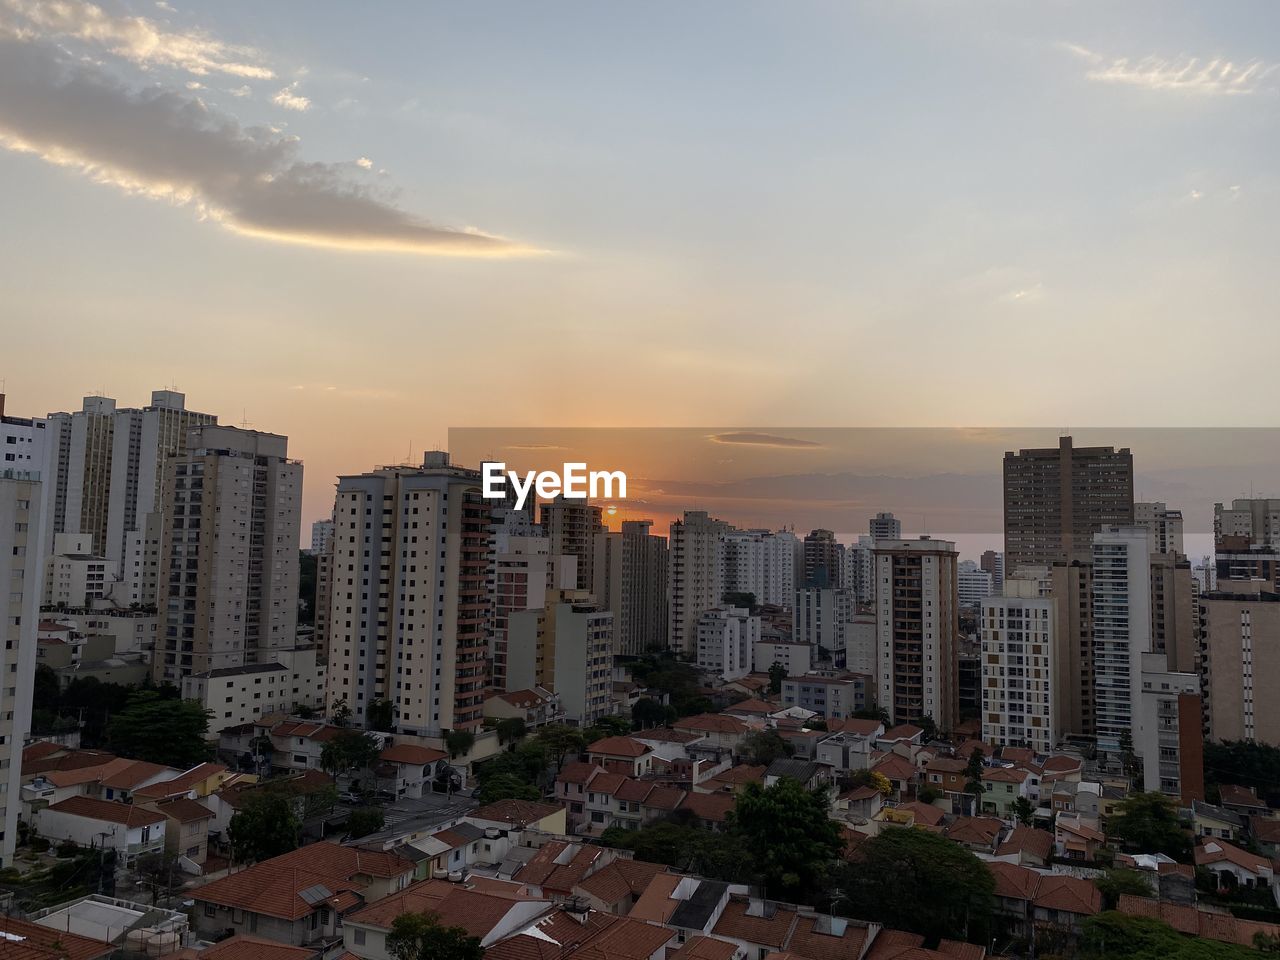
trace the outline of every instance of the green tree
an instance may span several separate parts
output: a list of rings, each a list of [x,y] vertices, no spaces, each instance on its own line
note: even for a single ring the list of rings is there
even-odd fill
[[[970,797],[969,810],[970,814],[977,814],[980,807],[980,799],[985,791],[982,779],[982,775],[985,769],[983,761],[984,755],[980,747],[974,747],[966,763],[964,774],[966,781],[963,789],[965,794]]]
[[[394,704],[389,700],[382,698],[375,698],[366,709],[366,722],[369,729],[384,732],[390,731],[394,724]]]
[[[452,758],[467,754],[475,744],[475,736],[470,730],[451,730],[446,734],[445,739],[446,748]]]
[[[876,720],[886,725],[890,723],[890,717],[886,708],[880,706],[873,701],[863,708],[853,711],[852,716],[859,719],[869,719]]]
[[[1225,741],[1221,742],[1206,742],[1204,746],[1204,765],[1206,782],[1214,792],[1220,784],[1236,784],[1255,789],[1263,797],[1280,787],[1280,747],[1262,743],[1252,743],[1244,741]]]
[[[520,739],[526,735],[527,730],[525,722],[521,717],[510,717],[499,720],[494,727],[501,742],[508,743]]]
[[[721,602],[730,606],[748,609],[749,610],[756,606],[756,598],[755,594],[751,592],[733,591],[728,591],[723,593]]]
[[[363,837],[382,829],[385,823],[385,815],[381,807],[375,806],[366,806],[353,809],[349,816],[347,826],[348,832],[353,839]]]
[[[302,824],[295,813],[290,799],[281,793],[268,790],[255,790],[246,798],[243,806],[232,816],[227,830],[234,862],[259,862],[292,851],[298,847]]]
[[[1106,911],[1086,920],[1083,926],[1079,955],[1084,960],[1110,960],[1117,957],[1126,960],[1242,960],[1257,959],[1258,953],[1246,947],[1182,935],[1164,922],[1151,918]]]
[[[1135,775],[1137,766],[1132,734],[1126,727],[1121,733],[1119,739],[1119,751],[1121,755],[1124,772],[1129,775]]]
[[[934,719],[931,715],[923,715],[916,723],[923,731],[922,739],[926,743],[933,741],[937,736],[938,732],[936,723]]]
[[[314,624],[317,593],[317,576],[318,558],[314,555],[304,551],[300,551],[299,560],[298,624]]]
[[[942,791],[930,785],[924,785],[919,788],[917,792],[917,799],[919,802],[932,805],[943,796]]]
[[[385,941],[387,952],[396,960],[482,960],[485,951],[479,938],[469,935],[464,928],[443,926],[437,915],[429,913],[406,913],[395,918]]]
[[[639,698],[632,709],[632,725],[637,730],[644,730],[663,725],[675,718],[667,716],[669,708],[654,698],[648,697]]]
[[[1189,862],[1191,853],[1190,836],[1179,821],[1176,806],[1171,799],[1157,792],[1138,791],[1129,795],[1117,805],[1116,811],[1107,823],[1107,834],[1122,842],[1129,848],[1149,853],[1160,852],[1182,862]]]
[[[882,774],[868,769],[852,771],[842,782],[842,786],[845,790],[865,786],[869,786],[875,789],[885,797],[891,796],[893,789],[892,782]]]
[[[788,672],[786,666],[779,662],[775,662],[768,668],[769,683],[769,687],[771,695],[777,695],[781,694],[784,681],[787,677]]]
[[[858,859],[840,868],[836,884],[841,893],[833,907],[841,913],[934,938],[948,938],[984,942],[989,933],[993,906],[994,878],[984,863],[964,847],[936,834],[912,828],[888,827],[858,846]]]
[[[770,896],[791,902],[813,903],[822,889],[830,868],[844,847],[839,826],[829,818],[828,798],[826,790],[810,791],[793,778],[783,777],[767,789],[756,783],[749,783],[739,796],[729,819],[729,829],[754,855],[756,864]]]
[[[206,737],[210,714],[196,701],[165,698],[159,691],[142,689],[131,694],[124,709],[113,717],[107,726],[107,737],[111,748],[117,755],[185,769],[209,759],[212,752]]]
[[[501,773],[484,779],[474,795],[480,804],[485,805],[506,799],[532,800],[536,801],[542,799],[542,792],[535,786],[510,773]]]
[[[338,726],[345,727],[351,723],[352,712],[344,696],[334,701],[331,707],[330,716],[332,723]]]
[[[1035,808],[1029,799],[1023,796],[1019,796],[1014,800],[1010,806],[1010,811],[1019,823],[1025,826],[1029,826],[1033,823]]]
[[[1130,895],[1149,897],[1153,895],[1151,883],[1141,871],[1120,868],[1106,870],[1103,876],[1095,878],[1094,882],[1104,899],[1104,909],[1115,909],[1121,895]]]
[[[586,749],[587,744],[583,731],[579,728],[557,724],[543,727],[537,738],[540,744],[545,749],[547,759],[558,769],[570,755],[577,756]]]
[[[607,715],[601,717],[588,729],[584,738],[588,745],[595,740],[611,736],[624,736],[632,731],[631,721],[625,717],[618,715]]]
[[[369,733],[345,727],[324,744],[321,751],[320,766],[334,776],[370,768],[376,765],[380,751],[378,739]]]
[[[793,756],[794,747],[773,730],[753,731],[741,740],[738,753],[752,764],[768,766],[773,760]]]

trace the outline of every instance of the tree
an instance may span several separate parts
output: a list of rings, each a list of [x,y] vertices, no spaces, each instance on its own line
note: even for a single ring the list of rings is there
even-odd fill
[[[1121,895],[1130,895],[1149,897],[1153,895],[1151,883],[1142,872],[1130,869],[1117,868],[1106,871],[1103,876],[1095,878],[1094,882],[1103,897],[1105,909],[1115,909]]]
[[[887,724],[891,721],[887,710],[873,701],[865,707],[852,712],[852,717],[860,719],[872,719]]]
[[[1030,826],[1033,822],[1035,809],[1028,797],[1018,796],[1012,803],[1009,810],[1021,825]]]
[[[485,778],[475,793],[475,797],[482,806],[506,799],[530,800],[534,801],[542,799],[542,793],[537,787],[510,773],[502,773]]]
[[[786,666],[779,662],[775,662],[768,668],[769,684],[770,693],[774,695],[781,694],[783,683],[787,676],[788,672]]]
[[[1139,791],[1131,794],[1119,803],[1107,826],[1108,834],[1133,849],[1148,853],[1161,852],[1181,862],[1189,862],[1191,851],[1190,837],[1179,821],[1176,806],[1172,800],[1160,793]]]
[[[348,832],[353,839],[363,837],[382,829],[385,823],[385,815],[381,807],[375,806],[365,806],[353,809],[349,816],[347,826]]]
[[[994,878],[984,863],[964,847],[936,834],[912,828],[888,827],[858,846],[858,859],[843,866],[837,878],[840,895],[833,906],[840,912],[932,938],[964,939],[985,943],[994,904]]]
[[[917,792],[917,800],[922,803],[931,804],[942,798],[943,794],[941,790],[929,785],[924,785],[919,788]]]
[[[741,591],[726,591],[722,596],[722,603],[735,607],[744,608],[750,610],[756,606],[756,597],[754,593]]]
[[[382,698],[375,698],[366,709],[366,722],[369,729],[380,731],[390,731],[394,724],[394,704],[389,700]]]
[[[1178,932],[1162,921],[1151,918],[1106,911],[1086,920],[1083,926],[1079,955],[1086,960],[1108,960],[1119,957],[1128,960],[1242,960],[1257,959],[1258,954],[1248,947],[1187,936]]]
[[[468,730],[450,730],[445,738],[445,745],[452,759],[469,752],[475,743],[475,735]]]
[[[579,755],[586,749],[587,742],[581,729],[557,724],[543,727],[538,736],[538,740],[545,750],[548,757],[558,770],[570,754]]]
[[[1280,785],[1280,748],[1269,744],[1240,741],[1206,742],[1204,746],[1204,760],[1205,780],[1213,792],[1221,784],[1235,784],[1253,788],[1265,799],[1269,793],[1274,793]]]
[[[936,737],[938,732],[936,723],[931,715],[922,715],[916,723],[923,731],[922,739],[926,743],[933,741]]]
[[[468,934],[464,927],[446,927],[440,921],[438,915],[429,913],[406,913],[395,918],[385,941],[387,952],[396,960],[482,960],[484,953],[481,940]]]
[[[830,865],[837,859],[844,845],[839,826],[828,815],[828,798],[825,790],[811,791],[794,778],[783,777],[769,788],[750,782],[740,795],[729,817],[729,829],[751,851],[771,897],[791,902],[813,903],[822,890]]]
[[[500,741],[505,743],[517,740],[525,736],[527,730],[525,720],[519,717],[502,718],[496,723],[495,728]]]
[[[846,789],[851,789],[864,786],[871,786],[887,798],[893,791],[893,786],[890,780],[882,774],[868,769],[852,771],[842,782],[842,786]]]
[[[654,698],[648,697],[641,697],[632,708],[632,725],[637,730],[644,730],[663,725],[674,719],[674,710],[664,705]],[[670,710],[671,716],[667,715]]]
[[[380,751],[378,739],[369,733],[349,728],[344,728],[322,746],[320,761],[321,767],[335,776],[342,774],[366,769],[376,765]]]
[[[964,793],[972,798],[970,802],[970,814],[977,814],[980,803],[980,799],[985,790],[982,780],[982,775],[984,771],[984,755],[982,749],[978,747],[974,747],[963,771],[966,779]]]
[[[304,551],[300,551],[299,560],[298,624],[313,624],[315,620],[315,612],[317,593],[317,582],[318,560],[317,556]]]
[[[142,689],[131,694],[124,709],[113,717],[107,727],[108,741],[113,752],[121,756],[187,769],[209,759],[211,751],[206,737],[210,714],[195,700],[167,699],[158,691]]]
[[[291,851],[298,848],[301,824],[288,797],[280,793],[268,790],[253,790],[245,800],[244,805],[232,816],[228,828],[228,834],[234,860],[259,862]]]
[[[1129,775],[1133,775],[1136,770],[1136,755],[1134,749],[1132,734],[1130,729],[1126,728],[1121,732],[1119,739],[1119,751],[1121,755],[1124,772]]]
[[[731,833],[714,833],[680,818],[677,814],[633,830],[616,827],[607,828],[599,838],[602,844],[631,850],[638,860],[665,864],[680,871],[733,883],[754,883],[757,879],[753,854],[741,837]]]
[[[738,752],[746,758],[749,763],[767,766],[776,759],[790,757],[794,752],[794,747],[773,730],[752,732],[742,739]]]
[[[631,721],[625,717],[614,714],[600,717],[587,731],[584,738],[588,745],[596,740],[612,736],[624,736],[632,731]]]

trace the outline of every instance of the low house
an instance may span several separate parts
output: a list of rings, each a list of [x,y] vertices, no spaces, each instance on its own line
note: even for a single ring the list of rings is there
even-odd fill
[[[84,847],[95,846],[114,850],[122,863],[130,864],[138,857],[161,852],[165,847],[167,817],[161,814],[136,805],[81,796],[74,796],[36,812],[32,826],[40,836],[53,841],[70,841]]]
[[[1236,840],[1243,833],[1244,819],[1241,815],[1227,809],[1197,800],[1193,800],[1191,806],[1193,831],[1196,837],[1212,837],[1227,840]]]
[[[665,865],[625,858],[618,858],[581,880],[571,889],[572,896],[585,898],[591,909],[615,915],[627,915],[655,877],[669,870]]]
[[[1062,932],[1074,936],[1081,932],[1084,921],[1102,910],[1102,899],[1097,887],[1089,880],[1066,875],[1043,873],[1010,863],[995,861],[986,863],[995,882],[996,913],[1010,921],[1011,930],[1016,936],[1027,937],[1033,930]]]
[[[401,743],[384,748],[379,755],[379,766],[377,771],[378,787],[398,796],[421,797],[431,792],[433,783],[444,768],[448,766],[448,754],[441,750],[410,743]]]
[[[832,803],[832,816],[841,819],[869,820],[876,816],[884,805],[884,796],[877,788],[867,785],[855,787],[836,796]]]
[[[890,796],[896,800],[904,800],[914,796],[917,773],[917,769],[911,761],[896,753],[888,753],[875,761],[870,769],[881,774],[889,780],[893,790]]]
[[[201,799],[207,797],[218,789],[233,776],[225,765],[206,762],[197,765],[171,778],[160,780],[134,790],[134,802],[142,802],[183,796],[193,799]]]
[[[1270,810],[1266,803],[1259,799],[1256,792],[1253,788],[1229,784],[1220,786],[1220,800],[1219,805],[1245,819],[1254,816],[1270,816]]]
[[[1002,821],[993,817],[962,816],[957,818],[944,830],[944,835],[949,839],[964,846],[977,853],[993,854],[1004,825]]]
[[[164,846],[167,853],[180,858],[179,863],[187,873],[200,873],[207,856],[208,838],[214,815],[210,809],[198,801],[185,796],[177,796],[144,805],[166,817]]]
[[[938,757],[927,761],[924,770],[924,777],[926,785],[942,794],[949,811],[954,813],[966,810],[969,799],[965,789],[968,779],[966,774],[967,762],[959,758],[947,757]]]
[[[701,714],[676,720],[672,725],[675,731],[687,734],[692,734],[704,739],[707,746],[730,751],[737,751],[744,738],[753,731],[753,727],[741,718],[722,714]]]
[[[113,944],[60,929],[55,929],[7,915],[0,915],[0,942],[5,960],[103,960],[115,954],[117,947]]]
[[[536,830],[559,835],[566,834],[565,810],[563,806],[523,800],[507,799],[474,809],[466,814],[466,819],[482,827],[494,827],[500,829]]]
[[[1011,810],[1015,801],[1021,798],[1029,801],[1033,800],[1030,790],[1030,773],[1022,769],[1002,767],[986,767],[982,773],[982,781],[984,792],[981,798],[981,807],[984,812],[1007,818],[1011,816]]]
[[[612,861],[616,855],[612,850],[598,845],[560,840],[550,840],[538,847],[532,857],[515,871],[511,879],[525,886],[536,895],[559,901],[570,900],[575,887],[583,880]]]
[[[780,779],[787,778],[795,780],[803,785],[807,789],[815,789],[827,786],[832,782],[832,771],[830,766],[792,757],[787,758],[777,758],[770,763],[766,770],[764,781],[766,788],[775,785]]]
[[[918,802],[908,802],[882,808],[875,816],[872,821],[876,830],[888,826],[921,828],[934,832],[941,832],[944,815],[943,811],[935,806]]]
[[[341,935],[341,918],[362,906],[403,890],[410,883],[414,868],[413,863],[393,853],[355,848],[321,841],[230,874],[193,891],[197,929],[205,938],[240,933],[256,934],[281,943],[303,945],[332,943]]]
[[[687,792],[683,796],[678,806],[679,810],[688,812],[700,822],[702,826],[713,831],[720,831],[726,827],[729,815],[736,803],[736,797],[731,794],[706,794]]]
[[[200,951],[193,960],[317,960],[318,955],[316,950],[306,947],[293,946],[247,935],[236,935],[221,941]]]
[[[1273,858],[1280,857],[1280,819],[1253,816],[1249,821],[1249,833],[1255,845],[1264,853]]]
[[[1092,861],[1096,860],[1099,851],[1105,842],[1105,836],[1097,829],[1078,817],[1059,815],[1055,822],[1055,848],[1057,855],[1066,859]]]
[[[997,859],[1028,867],[1043,867],[1048,866],[1054,853],[1054,835],[1047,831],[1019,825],[997,846],[995,853]]]
[[[563,715],[558,694],[550,692],[542,688],[531,688],[497,693],[484,701],[483,712],[484,717],[492,720],[517,719],[522,721],[527,729],[533,729],[562,719]]]
[[[390,960],[386,939],[396,918],[404,914],[431,914],[445,927],[460,927],[470,936],[478,938],[484,948],[515,934],[553,909],[549,900],[529,897],[522,885],[487,879],[481,883],[457,884],[431,878],[411,885],[400,891],[344,915],[341,932],[344,948],[349,954],[362,960]]]
[[[1196,847],[1194,857],[1196,867],[1206,869],[1215,874],[1219,888],[1267,888],[1275,885],[1275,874],[1272,862],[1266,858],[1244,850],[1224,840],[1209,838]]]
[[[599,766],[606,770],[631,776],[641,776],[651,772],[654,752],[651,747],[628,736],[610,736],[592,743],[586,750],[589,762]]]
[[[263,791],[279,793],[288,797],[295,813],[304,824],[307,820],[330,811],[336,798],[336,790],[331,776],[319,770],[308,770],[264,781],[248,780],[230,780],[220,789],[202,801],[214,814],[212,829],[216,832],[225,831],[235,813]]]

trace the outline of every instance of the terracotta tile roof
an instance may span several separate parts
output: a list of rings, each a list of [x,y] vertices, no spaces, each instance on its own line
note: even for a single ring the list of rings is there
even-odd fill
[[[1199,912],[1195,906],[1176,904],[1138,896],[1124,894],[1119,897],[1117,908],[1121,913],[1146,917],[1163,921],[1181,933],[1192,936],[1199,936]]]
[[[646,798],[655,785],[652,781],[644,781],[631,778],[624,778],[624,781],[618,789],[612,793],[616,800],[630,802],[641,802]]]
[[[944,813],[939,807],[917,801],[896,806],[894,810],[909,811],[914,815],[915,822],[931,826],[936,826],[941,823],[944,818]]]
[[[519,932],[488,947],[485,952],[485,960],[562,960],[573,949],[616,920],[613,916],[597,912],[589,913],[585,925],[562,911],[554,911],[545,915]]]
[[[1014,763],[1025,763],[1029,764],[1033,762],[1035,758],[1035,752],[1029,748],[1009,746],[1003,746],[1000,751],[1000,756],[1002,760]]]
[[[1007,862],[993,861],[986,864],[995,881],[994,893],[997,897],[1027,901],[1033,900],[1040,875],[1031,869]]]
[[[62,753],[66,748],[59,744],[49,741],[39,741],[25,746],[22,752],[22,758],[25,773],[25,764],[30,761],[41,760],[53,754]]]
[[[273,725],[270,729],[270,736],[275,737],[295,737],[313,740],[319,742],[328,742],[341,733],[344,728],[319,722],[309,721],[287,721]]]
[[[676,787],[659,784],[652,789],[641,803],[646,808],[669,811],[676,809],[681,803],[686,792]]]
[[[1045,759],[1041,766],[1046,773],[1050,772],[1061,773],[1081,769],[1084,763],[1081,759],[1064,755],[1054,755]]]
[[[842,732],[849,735],[865,738],[875,736],[883,725],[880,721],[871,719],[853,718],[829,719],[827,723],[829,733]]]
[[[236,809],[244,805],[256,792],[265,790],[280,791],[292,796],[305,795],[332,787],[333,781],[328,774],[316,769],[309,769],[299,773],[264,781],[247,781],[229,780],[216,794],[221,801]]]
[[[115,948],[112,944],[75,934],[49,928],[6,915],[0,915],[0,933],[6,934],[0,940],[3,944],[2,954],[6,960],[95,960],[114,954]]]
[[[668,960],[732,960],[738,948],[737,944],[712,937],[697,935],[690,938],[677,950],[668,956]]]
[[[725,822],[736,803],[736,797],[731,794],[718,793],[706,794],[685,792],[678,809],[688,810],[699,819],[708,822]]]
[[[466,815],[468,819],[506,823],[510,825],[531,824],[551,816],[564,809],[562,805],[512,799],[506,799],[472,810]]]
[[[1280,843],[1280,819],[1254,815],[1250,817],[1249,828],[1251,835],[1257,840],[1268,843]]]
[[[1055,822],[1055,828],[1091,841],[1101,842],[1105,840],[1105,836],[1099,831],[1076,819],[1059,816]]]
[[[202,804],[184,796],[157,801],[155,809],[169,818],[181,823],[188,823],[214,818],[214,813]]]
[[[967,761],[958,758],[942,757],[937,757],[928,761],[925,767],[926,771],[944,773],[963,773],[967,766]]]
[[[1260,800],[1252,788],[1231,784],[1220,785],[1220,803],[1225,806],[1244,806],[1257,807],[1266,806]]]
[[[114,801],[101,800],[83,796],[74,796],[49,806],[48,811],[70,814],[92,819],[119,824],[130,828],[164,823],[166,818],[160,813],[130,804]]]
[[[993,846],[1004,825],[1001,820],[989,817],[961,816],[945,829],[945,836],[955,842],[988,847]]]
[[[921,736],[924,732],[923,728],[910,724],[901,724],[887,729],[878,739],[889,741],[893,741],[905,739],[909,740]]]
[[[197,784],[228,770],[223,764],[209,763],[202,763],[171,779],[148,785],[140,788],[134,792],[135,797],[142,799],[159,799],[190,791]]]
[[[905,758],[897,754],[889,753],[876,762],[871,769],[894,781],[911,781],[915,779],[917,772],[915,765]]]
[[[513,879],[521,883],[541,887],[545,890],[561,893],[568,893],[590,873],[598,860],[606,853],[605,848],[589,844],[581,844],[562,841],[550,841],[541,846],[533,857],[517,871]]]
[[[1272,871],[1272,863],[1268,859],[1241,849],[1232,844],[1220,839],[1206,840],[1194,850],[1194,858],[1196,866],[1207,866],[1221,862],[1226,862],[1257,874],[1264,870]]]
[[[161,774],[168,772],[176,775],[180,772],[169,767],[140,760],[132,760],[125,766],[103,778],[101,782],[103,787],[126,790],[131,790],[144,781]]]
[[[733,713],[762,716],[766,716],[779,710],[780,705],[756,698],[752,698],[733,704],[725,709],[725,713]]]
[[[788,951],[806,960],[846,960],[860,956],[868,938],[868,928],[855,921],[829,917],[799,916],[794,930],[786,945]],[[836,934],[833,929],[840,929],[840,934]]]
[[[874,787],[867,785],[855,787],[839,795],[838,799],[848,802],[858,802],[869,799],[879,795],[879,791]]]
[[[764,915],[751,915],[752,903],[747,897],[732,895],[711,932],[717,935],[747,942],[751,944],[780,949],[786,946],[797,917],[795,909],[770,901],[763,902]],[[756,901],[757,912],[762,902]]]
[[[657,923],[666,923],[682,901],[674,900],[671,896],[684,877],[674,873],[656,874],[628,915],[634,918]]]
[[[48,770],[40,774],[56,787],[65,787],[100,782],[103,778],[125,769],[132,765],[133,761],[108,755],[104,762],[90,765],[80,765]]]
[[[243,934],[230,937],[198,953],[199,960],[308,960],[316,955],[316,950],[306,947],[295,946]]]
[[[1029,775],[1028,771],[1016,768],[988,767],[982,771],[982,780],[995,782],[1018,783],[1023,783]]]
[[[659,727],[636,732],[630,734],[632,739],[654,742],[661,742],[687,744],[702,739],[703,735],[699,733],[683,732],[667,727]]]
[[[601,793],[612,796],[629,778],[619,773],[606,771],[600,773],[591,780],[588,787],[590,792]]]
[[[391,746],[381,751],[379,755],[381,760],[391,763],[401,763],[415,765],[424,765],[447,758],[448,754],[443,751],[419,745],[405,743]]]
[[[526,709],[550,702],[550,698],[542,695],[531,689],[523,689],[515,691],[500,692],[494,695],[495,698],[522,709]]]
[[[575,888],[609,905],[618,904],[634,896],[638,897],[646,890],[656,875],[667,871],[665,865],[627,859],[618,859],[580,881]]]
[[[634,759],[652,751],[652,748],[627,736],[610,736],[592,743],[587,749],[588,755],[599,755],[614,758],[627,758]]]
[[[862,960],[894,960],[899,957],[903,960],[915,960],[915,956],[924,940],[922,936],[902,931],[882,929],[874,938],[870,949]]]
[[[1119,899],[1118,910],[1123,913],[1150,917],[1164,921],[1181,933],[1224,942],[1252,946],[1254,934],[1263,933],[1272,936],[1280,935],[1280,926],[1235,918],[1228,915],[1212,913],[1188,906],[1123,894]]]
[[[673,725],[676,730],[704,733],[714,733],[736,735],[743,735],[750,729],[744,721],[737,717],[721,714],[700,714],[679,720]]]
[[[1094,915],[1102,910],[1102,897],[1097,887],[1089,880],[1063,875],[1042,875],[1039,879],[1033,903],[1036,907],[1068,912],[1083,915]]]
[[[1052,855],[1054,847],[1054,836],[1047,831],[1024,826],[1014,828],[1007,839],[996,849],[996,856],[1003,856],[1025,852],[1046,861]]]
[[[596,764],[578,761],[570,761],[562,766],[556,778],[558,782],[570,784],[587,784],[595,773],[603,769]]]
[[[216,880],[194,891],[192,899],[250,911],[287,920],[301,919],[321,905],[332,905],[331,899],[345,893],[359,893],[365,886],[365,877],[394,878],[412,872],[413,864],[393,853],[367,850],[325,842],[308,845]],[[313,887],[323,887],[330,895],[313,903],[300,895]]]
[[[343,923],[361,925],[388,930],[396,918],[404,913],[435,913],[443,925],[463,927],[469,935],[484,938],[494,929],[523,898],[478,891],[442,880],[428,879],[411,885],[403,890],[383,898],[344,917]]]
[[[676,931],[628,917],[618,917],[610,924],[601,929],[570,954],[568,960],[646,960],[676,938]]]

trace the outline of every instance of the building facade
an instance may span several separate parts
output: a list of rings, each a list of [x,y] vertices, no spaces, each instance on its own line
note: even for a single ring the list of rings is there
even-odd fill
[[[698,623],[703,612],[721,605],[724,591],[723,555],[721,539],[731,529],[726,522],[713,518],[703,511],[686,511],[681,519],[673,521],[670,528],[668,574],[669,618],[668,641],[672,648],[691,654],[696,652]]]

